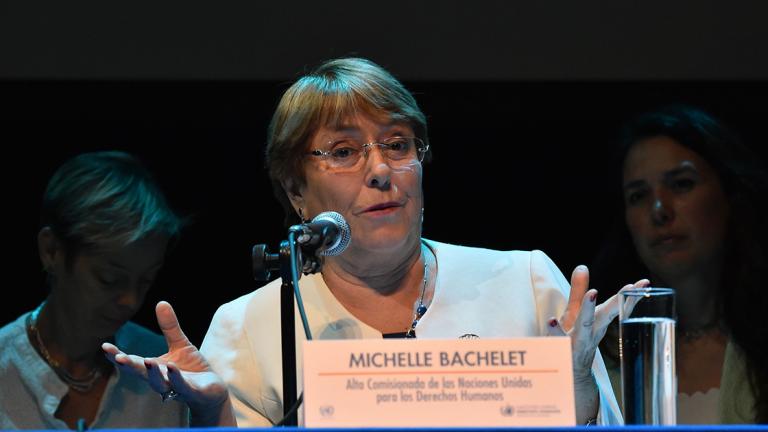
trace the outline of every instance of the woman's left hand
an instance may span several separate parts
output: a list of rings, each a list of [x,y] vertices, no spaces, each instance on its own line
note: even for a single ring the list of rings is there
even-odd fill
[[[180,326],[173,308],[166,302],[159,302],[155,309],[159,326],[165,337],[169,349],[167,353],[155,358],[146,358],[125,353],[111,343],[103,343],[102,348],[108,359],[122,371],[146,380],[152,389],[163,395],[163,401],[170,397],[185,402],[190,408],[192,426],[237,426],[226,385],[220,377],[213,372],[207,361],[193,344],[187,339]]]
[[[596,383],[592,374],[592,365],[598,345],[605,334],[610,323],[619,313],[618,294],[613,296],[600,305],[596,305],[597,289],[589,289],[589,272],[586,266],[581,265],[574,270],[571,277],[571,286],[568,304],[561,318],[551,317],[548,322],[549,334],[560,336],[568,335],[571,339],[574,381],[576,397],[576,412],[578,424],[584,424],[597,416],[598,398]],[[634,284],[625,285],[622,290],[631,287],[645,287],[651,283],[646,279],[642,279]]]

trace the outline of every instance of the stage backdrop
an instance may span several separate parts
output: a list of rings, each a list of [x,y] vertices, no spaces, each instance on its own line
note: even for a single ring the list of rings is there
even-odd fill
[[[217,306],[259,287],[251,278],[250,249],[255,243],[267,243],[273,250],[285,235],[282,211],[274,198],[262,164],[268,119],[288,81],[8,80],[0,83],[3,104],[12,109],[2,122],[2,137],[5,295],[0,321],[2,325],[41,302],[46,292],[35,243],[40,201],[47,180],[62,161],[80,152],[101,149],[122,149],[135,153],[150,166],[175,207],[191,220],[176,248],[168,254],[167,263],[136,320],[153,328],[153,303],[164,298],[177,307],[183,326],[194,343],[199,343]],[[641,111],[671,102],[695,104],[720,117],[765,158],[768,85],[761,81],[586,82],[582,81],[406,81],[428,118],[434,158],[424,169],[425,207],[424,236],[440,241],[501,249],[543,249],[568,276],[575,264],[590,263],[616,213],[617,170],[611,158],[620,122]],[[619,286],[597,287],[607,294]]]

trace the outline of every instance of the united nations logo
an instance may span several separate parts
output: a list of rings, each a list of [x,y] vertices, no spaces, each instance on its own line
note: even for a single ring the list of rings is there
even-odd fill
[[[459,335],[459,339],[477,339],[481,338],[479,336],[475,334],[468,333],[460,336]]]
[[[505,417],[509,417],[514,416],[515,412],[515,410],[514,406],[508,404],[503,406],[500,409],[500,414]]]
[[[320,413],[322,417],[332,417],[334,413],[334,407],[331,405],[324,405],[319,408]]]

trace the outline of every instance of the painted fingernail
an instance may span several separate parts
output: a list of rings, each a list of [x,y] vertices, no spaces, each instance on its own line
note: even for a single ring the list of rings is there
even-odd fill
[[[549,320],[549,326],[553,328],[557,327],[558,323],[558,322],[555,318]]]
[[[591,293],[589,299],[590,297],[590,301],[594,303],[596,301],[597,293]]]

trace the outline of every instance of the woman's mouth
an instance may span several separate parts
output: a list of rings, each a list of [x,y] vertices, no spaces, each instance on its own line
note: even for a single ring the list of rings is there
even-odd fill
[[[375,215],[384,215],[389,214],[398,210],[403,205],[398,202],[387,202],[374,205],[367,208],[363,211],[364,214]]]
[[[667,235],[661,235],[653,239],[651,243],[651,247],[667,247],[679,245],[681,243],[686,240],[686,236],[669,234]]]

